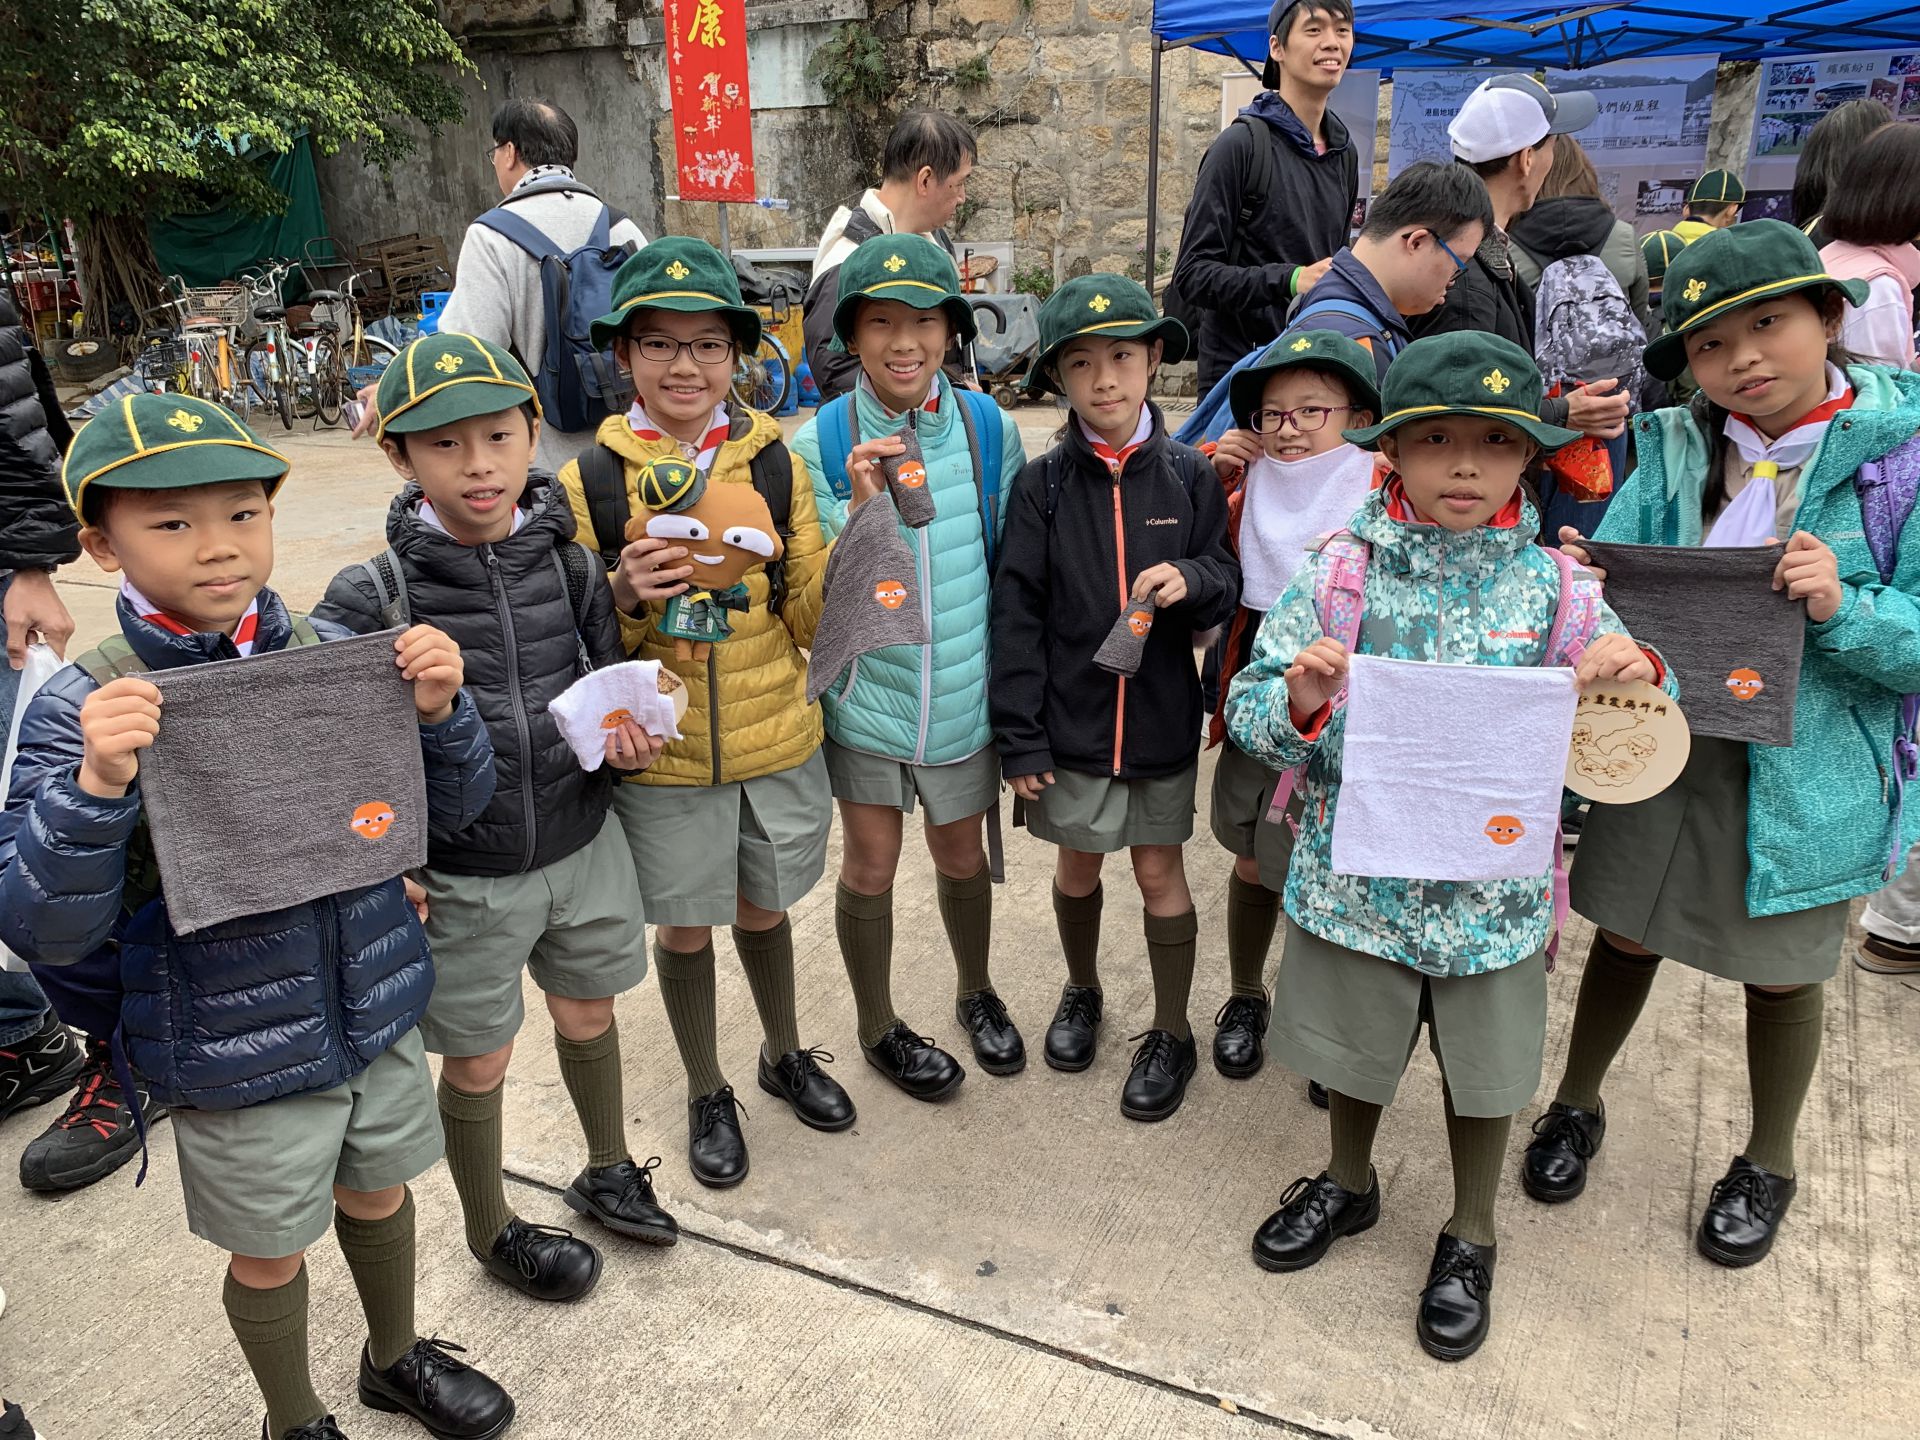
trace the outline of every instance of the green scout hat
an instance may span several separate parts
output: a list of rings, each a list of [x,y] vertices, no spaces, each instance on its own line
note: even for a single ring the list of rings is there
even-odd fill
[[[374,400],[379,419],[374,437],[427,430],[473,417],[514,409],[532,400],[537,414],[540,409],[534,386],[517,360],[506,350],[478,337],[452,331],[419,337],[384,368]]]
[[[897,301],[922,311],[938,307],[946,312],[951,326],[965,344],[974,341],[978,331],[972,307],[959,292],[959,277],[950,256],[931,240],[916,234],[871,236],[845,260],[839,271],[839,297],[834,314],[834,350],[846,351],[851,341],[861,300],[871,298]]]
[[[1475,415],[1513,425],[1549,452],[1580,438],[1579,432],[1544,423],[1538,416],[1545,392],[1542,377],[1532,357],[1517,344],[1487,332],[1461,330],[1412,341],[1392,362],[1384,382],[1384,417],[1374,426],[1343,431],[1348,440],[1367,449],[1377,449],[1380,437],[1406,423],[1446,415]]]
[[[1022,387],[1030,394],[1045,394],[1055,386],[1049,369],[1061,350],[1072,340],[1085,336],[1113,339],[1137,338],[1164,341],[1163,363],[1179,363],[1188,353],[1189,337],[1184,324],[1172,317],[1161,317],[1147,291],[1131,278],[1111,273],[1095,273],[1073,279],[1053,292],[1040,309],[1038,320],[1042,344]]]
[[[595,347],[606,347],[622,330],[630,311],[644,307],[688,313],[716,312],[726,320],[742,350],[753,352],[760,344],[762,321],[758,311],[744,304],[733,265],[713,246],[699,239],[668,235],[645,246],[623,263],[615,277],[612,311],[591,323],[590,336]]]
[[[245,480],[262,480],[271,500],[290,468],[290,460],[264,443],[229,410],[205,400],[177,393],[138,393],[110,405],[79,430],[64,463],[63,477],[73,509],[83,516],[88,486],[158,490]]]
[[[1808,237],[1790,223],[1767,219],[1741,223],[1699,238],[1672,258],[1663,287],[1661,311],[1666,332],[1647,346],[1643,356],[1647,370],[1657,378],[1670,381],[1686,369],[1685,335],[1738,306],[1802,290],[1836,288],[1856,307],[1864,302],[1869,291],[1866,281],[1837,279],[1826,273],[1819,254]]]
[[[1376,366],[1370,354],[1354,340],[1330,330],[1318,329],[1285,333],[1273,343],[1254,365],[1233,375],[1228,396],[1235,425],[1247,429],[1252,416],[1261,403],[1267,383],[1276,373],[1293,368],[1308,368],[1335,373],[1350,392],[1354,408],[1364,408],[1377,417],[1382,413]]]
[[[1649,233],[1640,242],[1640,248],[1648,272],[1650,285],[1660,285],[1671,261],[1687,245],[1685,239],[1672,229]]]
[[[1744,185],[1737,176],[1724,169],[1715,169],[1702,174],[1687,193],[1687,204],[1723,205],[1744,203],[1746,196]]]

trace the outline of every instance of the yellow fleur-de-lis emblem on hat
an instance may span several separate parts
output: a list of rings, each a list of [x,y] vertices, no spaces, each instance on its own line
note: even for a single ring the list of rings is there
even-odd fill
[[[442,355],[435,363],[434,368],[442,373],[450,375],[460,369],[464,362],[463,356],[452,353]]]
[[[1103,294],[1096,293],[1088,303],[1088,308],[1098,313],[1103,313],[1111,306],[1111,301]]]
[[[1303,337],[1296,340],[1290,348],[1296,353],[1305,351],[1311,349],[1312,343],[1309,339]]]
[[[1685,300],[1691,303],[1698,302],[1707,289],[1706,281],[1696,277],[1688,282],[1683,293]]]
[[[185,432],[191,433],[201,429],[205,422],[204,417],[184,409],[177,409],[168,418],[168,424]]]
[[[1496,396],[1502,394],[1511,387],[1512,382],[1500,369],[1495,368],[1484,377],[1482,381],[1483,386]]]
[[[667,267],[665,272],[668,277],[676,281],[684,280],[691,274],[691,270],[680,261],[675,260]]]
[[[888,272],[896,274],[906,267],[907,263],[904,258],[897,254],[893,254],[883,263]]]

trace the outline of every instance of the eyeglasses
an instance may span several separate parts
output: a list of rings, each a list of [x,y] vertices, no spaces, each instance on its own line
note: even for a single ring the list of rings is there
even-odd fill
[[[644,359],[661,364],[673,364],[683,350],[690,354],[696,363],[708,366],[731,363],[734,353],[734,344],[730,341],[714,338],[703,338],[691,341],[678,341],[664,335],[646,335],[633,338],[632,342]]]
[[[503,146],[510,142],[497,142],[487,148],[485,152],[485,157],[490,164],[494,157]]]
[[[1456,268],[1456,275],[1467,268],[1469,262],[1458,256],[1438,233],[1430,229],[1428,233],[1437,245],[1453,263]]]
[[[1252,427],[1257,434],[1270,434],[1278,432],[1291,422],[1297,432],[1304,434],[1317,432],[1323,428],[1332,414],[1352,410],[1351,406],[1325,406],[1312,405],[1286,409],[1263,409],[1252,415]]]

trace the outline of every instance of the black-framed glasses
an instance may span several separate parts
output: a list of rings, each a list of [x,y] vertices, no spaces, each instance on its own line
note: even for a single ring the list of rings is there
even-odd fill
[[[1458,255],[1437,232],[1429,229],[1428,233],[1439,247],[1453,263],[1456,269],[1456,274],[1465,270],[1469,262]]]
[[[709,366],[732,362],[735,349],[732,341],[715,338],[702,338],[690,341],[679,341],[667,336],[654,334],[634,337],[632,343],[643,358],[656,363],[673,364],[684,349],[696,363]]]
[[[1290,423],[1297,432],[1304,434],[1316,432],[1324,428],[1329,418],[1335,413],[1350,411],[1353,407],[1348,405],[1334,406],[1309,405],[1287,409],[1261,409],[1252,416],[1252,425],[1255,432],[1261,434],[1277,433]]]

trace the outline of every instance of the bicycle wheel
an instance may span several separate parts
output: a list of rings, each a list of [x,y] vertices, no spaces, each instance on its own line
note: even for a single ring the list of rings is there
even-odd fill
[[[278,408],[277,391],[282,383],[274,379],[276,360],[270,337],[262,336],[245,347],[235,358],[234,392],[248,414],[256,403],[263,408]],[[283,415],[285,428],[292,429],[290,411]]]
[[[291,384],[283,377],[274,388],[275,402],[284,429],[291,432],[294,427],[294,412],[293,389]]]
[[[311,380],[316,414],[320,423],[330,426],[340,423],[346,391],[346,369],[340,348],[331,336],[323,336],[316,343],[312,359],[313,370]]]
[[[767,413],[777,412],[786,401],[792,385],[792,370],[786,351],[777,339],[767,335],[754,355],[741,357],[731,387],[733,396],[741,405]]]

